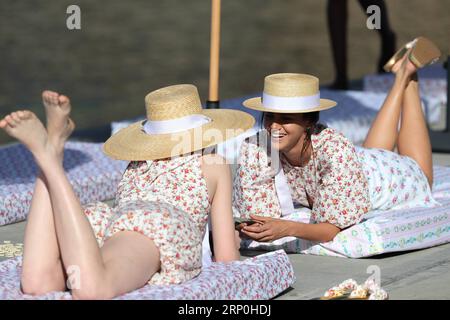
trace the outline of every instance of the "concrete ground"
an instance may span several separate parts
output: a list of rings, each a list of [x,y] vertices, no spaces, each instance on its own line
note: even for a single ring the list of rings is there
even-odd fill
[[[382,286],[389,294],[391,299],[450,299],[450,243],[441,246],[410,252],[405,252],[362,259],[350,259],[294,254],[289,255],[295,271],[296,281],[292,287],[276,298],[278,299],[289,300],[313,299],[319,297],[329,288],[349,278],[355,279],[358,283],[363,282],[373,274],[371,270],[379,268]],[[17,248],[23,241],[25,222],[0,227],[0,261],[7,259],[2,252],[7,246]],[[434,154],[435,164],[450,165],[450,155]],[[10,244],[3,244],[6,240]]]

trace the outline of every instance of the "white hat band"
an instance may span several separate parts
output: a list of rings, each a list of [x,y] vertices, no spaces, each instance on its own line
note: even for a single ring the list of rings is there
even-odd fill
[[[262,102],[263,106],[270,109],[281,110],[296,110],[294,111],[303,110],[307,110],[319,107],[320,105],[320,91],[315,95],[308,96],[286,97],[274,96],[264,93],[263,92]]]
[[[148,134],[167,134],[180,132],[188,130],[199,127],[211,121],[210,118],[200,114],[195,114],[171,120],[167,120],[155,121],[147,120],[143,126],[143,130]]]

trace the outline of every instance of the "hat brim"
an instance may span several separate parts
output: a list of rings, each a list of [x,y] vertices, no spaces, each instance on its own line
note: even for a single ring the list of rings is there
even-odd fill
[[[271,109],[263,106],[261,97],[254,97],[256,98],[251,98],[244,101],[243,104],[245,107],[250,109],[264,112],[281,113],[307,113],[321,111],[329,109],[334,107],[338,104],[335,101],[327,99],[320,99],[320,104],[318,107],[306,110],[302,109],[295,110],[289,109],[290,110]]]
[[[254,126],[255,120],[251,115],[245,112],[241,111],[225,109],[213,109],[211,110],[203,110],[202,114],[210,118],[212,121],[200,127],[172,134],[157,134],[151,135],[144,132],[142,127],[145,120],[137,122],[121,130],[109,138],[103,145],[103,152],[109,156],[118,160],[137,161],[154,160],[174,157],[213,146],[235,137],[243,133]]]

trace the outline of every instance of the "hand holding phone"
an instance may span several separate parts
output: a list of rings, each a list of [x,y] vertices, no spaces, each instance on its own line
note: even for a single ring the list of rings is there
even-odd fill
[[[248,218],[236,218],[235,216],[234,220],[235,228],[236,228],[240,225],[245,223],[248,226],[253,224],[257,222]]]

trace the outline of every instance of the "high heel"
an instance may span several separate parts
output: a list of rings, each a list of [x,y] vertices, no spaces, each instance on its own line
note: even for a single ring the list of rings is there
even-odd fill
[[[419,37],[405,45],[399,50],[395,53],[393,57],[385,64],[383,68],[386,72],[390,72],[395,63],[401,59],[410,48],[411,50],[408,58],[417,68],[421,68],[425,66],[429,65],[437,61],[441,55],[440,51],[434,43],[428,39],[424,37]]]
[[[390,72],[395,63],[402,59],[403,57],[409,49],[413,47],[415,40],[411,41],[406,44],[393,55],[383,67],[383,68],[386,72]]]
[[[418,68],[422,68],[423,67],[434,63],[438,61],[441,55],[441,53],[439,49],[433,42],[428,39],[424,37],[420,37],[415,40],[416,42],[409,56],[409,60]]]

